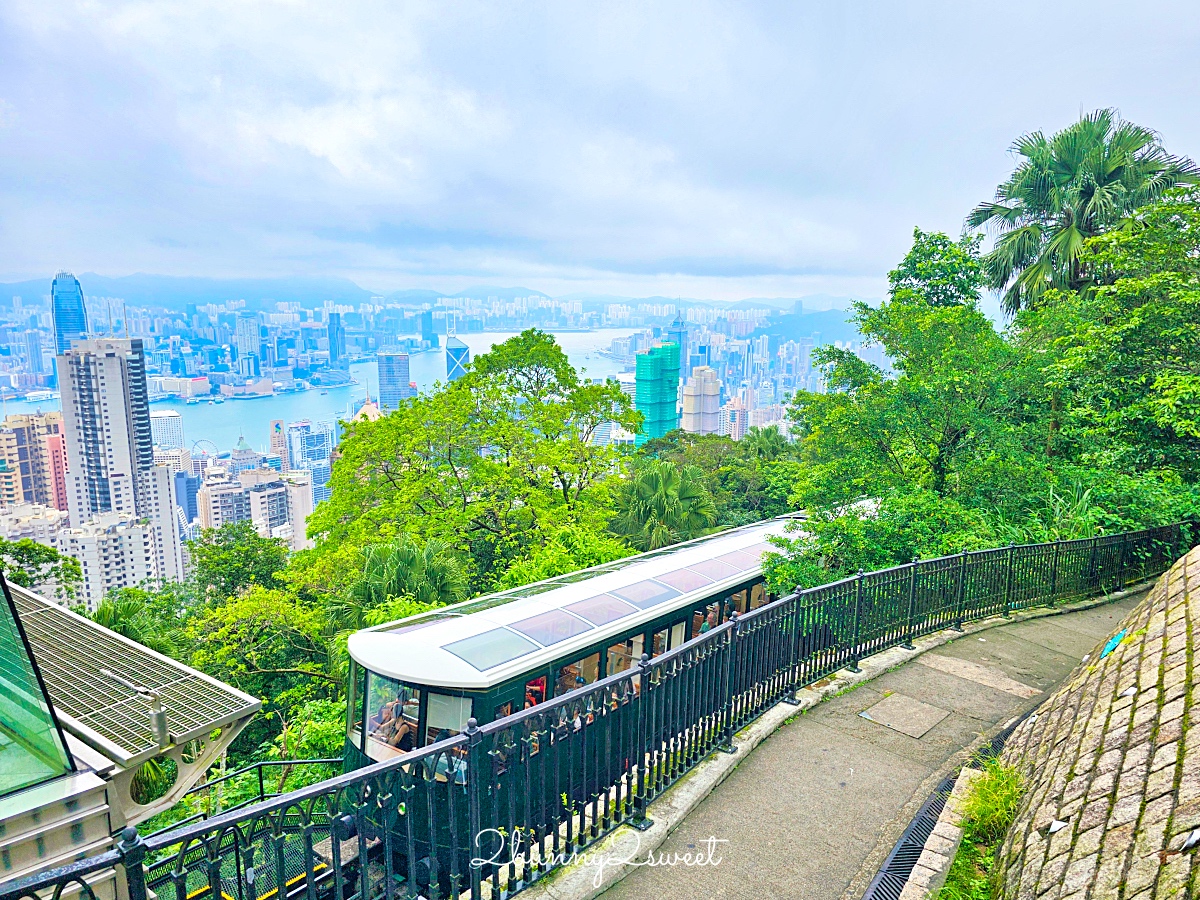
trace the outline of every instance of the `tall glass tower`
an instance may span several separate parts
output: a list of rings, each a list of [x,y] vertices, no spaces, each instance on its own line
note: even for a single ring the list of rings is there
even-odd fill
[[[407,353],[379,352],[377,356],[378,366],[380,408],[386,412],[395,410],[407,399],[414,395],[410,382],[410,361]]]
[[[447,338],[446,347],[447,380],[452,382],[457,380],[465,375],[470,361],[470,351],[468,345],[456,337],[452,336]]]
[[[65,354],[70,348],[71,341],[85,339],[89,330],[83,292],[80,283],[71,273],[64,271],[58,273],[53,280],[51,292],[56,354]]]

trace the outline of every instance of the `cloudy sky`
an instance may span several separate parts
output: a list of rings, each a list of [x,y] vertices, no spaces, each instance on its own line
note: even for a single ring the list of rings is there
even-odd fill
[[[45,276],[62,267],[111,275],[145,272],[188,275],[345,275],[376,291],[421,286],[455,291],[478,283],[516,284],[553,293],[600,292],[724,298],[829,293],[877,296],[916,225],[958,233],[963,217],[1012,167],[1006,148],[1020,132],[1063,127],[1082,110],[1107,105],[1162,133],[1169,150],[1200,157],[1200,7],[1191,2],[915,2],[606,2],[472,3],[151,0],[125,3],[6,0],[0,7],[0,280]]]

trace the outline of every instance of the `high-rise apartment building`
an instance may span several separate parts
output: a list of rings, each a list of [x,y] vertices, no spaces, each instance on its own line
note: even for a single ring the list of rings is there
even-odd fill
[[[82,572],[82,582],[78,597],[92,611],[113,590],[159,581],[162,577],[155,527],[139,516],[130,513],[106,512],[91,519],[85,525],[59,530],[58,535],[58,550],[79,561]]]
[[[715,371],[707,366],[700,366],[694,369],[683,390],[683,407],[681,427],[685,431],[701,435],[718,433],[720,425],[720,382]]]
[[[21,415],[8,415],[0,427],[0,506],[15,503],[35,503],[66,510],[65,475],[65,463],[62,440],[62,414],[56,411],[43,414]]]
[[[57,358],[68,463],[66,478],[68,507],[75,529],[85,528],[92,520],[110,513],[148,523],[153,540],[154,564],[153,579],[172,580],[182,577],[182,560],[171,473],[166,467],[155,465],[142,340],[108,338],[76,342],[72,348]],[[127,571],[141,571],[131,562]]]
[[[182,414],[175,410],[154,410],[150,414],[152,440],[155,447],[166,449],[183,449],[185,444]]]
[[[312,546],[306,539],[306,522],[313,509],[311,473],[307,471],[296,471],[284,474],[265,468],[245,471],[235,476],[213,465],[208,470],[196,496],[197,520],[202,528],[213,528],[239,521],[250,521],[261,536],[286,540],[293,551]]]
[[[86,339],[89,328],[83,292],[80,283],[70,272],[62,271],[57,274],[52,282],[51,297],[56,353],[61,355],[70,349],[71,341]]]
[[[635,407],[644,417],[642,429],[637,438],[639,446],[648,440],[660,437],[679,427],[678,405],[679,363],[679,346],[669,342],[636,354],[636,380]]]
[[[242,312],[237,315],[234,338],[238,356],[238,373],[248,377],[257,377],[261,371],[259,356],[261,342],[260,337],[260,327],[257,314]]]
[[[720,422],[719,433],[729,437],[735,441],[740,440],[745,436],[749,426],[749,412],[742,401],[735,397],[726,403],[720,410]]]
[[[410,363],[408,353],[382,352],[377,354],[378,366],[380,407],[385,413],[396,409],[406,400],[415,395],[411,386]]]
[[[31,329],[24,332],[24,349],[26,360],[27,370],[30,374],[39,375],[43,374],[44,370],[42,358],[41,339],[41,332]]]
[[[468,345],[455,336],[448,336],[446,343],[446,349],[447,381],[453,382],[466,375],[470,359],[470,351]]]
[[[336,312],[328,313],[327,335],[329,346],[329,359],[331,368],[345,369],[348,363],[345,331],[341,318],[341,314]]]
[[[288,425],[288,461],[290,471],[305,470],[311,473],[313,502],[314,506],[330,497],[331,458],[336,441],[333,424],[303,420]]]

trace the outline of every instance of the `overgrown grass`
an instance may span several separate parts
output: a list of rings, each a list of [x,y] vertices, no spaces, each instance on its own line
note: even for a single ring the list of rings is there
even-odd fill
[[[983,764],[982,774],[973,781],[963,798],[963,840],[953,861],[945,883],[934,900],[998,900],[1001,896],[999,873],[994,872],[995,853],[1014,819],[1024,788],[1022,777],[1015,767],[1003,765],[998,759],[991,759]]]

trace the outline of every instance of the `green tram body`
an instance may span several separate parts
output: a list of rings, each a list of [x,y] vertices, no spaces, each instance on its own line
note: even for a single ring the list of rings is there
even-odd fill
[[[700,633],[727,621],[735,610],[741,614],[770,602],[759,566],[743,580],[722,582],[713,593],[695,593],[685,602],[622,631],[607,630],[600,640],[548,659],[543,655],[537,663],[486,689],[472,690],[413,680],[402,681],[371,671],[352,657],[344,760],[346,772],[370,765],[462,732],[469,717],[481,726],[635,666],[644,652],[652,657],[671,650]],[[534,808],[551,809],[556,804],[584,804],[630,769],[630,759],[584,758],[583,729],[566,727],[545,738],[558,745],[550,756],[556,771],[542,771],[541,789],[526,797],[532,786],[506,778],[491,786],[484,802],[494,810]],[[428,791],[413,791],[392,831],[398,839],[404,830],[403,816],[413,816],[413,822],[435,821],[438,849],[432,854],[427,840],[414,841],[421,883],[434,876],[444,883],[447,876],[445,855],[452,844],[451,831],[465,837],[469,829],[465,760],[459,768],[442,760]],[[380,692],[407,696],[404,708],[412,739],[394,750],[369,736],[380,720],[372,701]],[[622,704],[587,727],[600,726],[615,734],[632,734],[637,704]],[[609,746],[605,736],[592,731],[592,747]],[[396,871],[407,870],[402,848],[397,849]],[[489,609],[490,599],[463,604]],[[385,627],[405,631],[403,620]],[[445,811],[455,809],[453,828]],[[465,871],[467,859],[459,859],[459,871]],[[453,721],[446,720],[446,709],[453,709]],[[406,846],[399,839],[393,842],[396,849]],[[438,805],[431,816],[430,801]],[[661,556],[665,550],[643,556]]]

